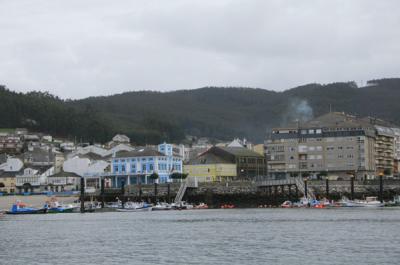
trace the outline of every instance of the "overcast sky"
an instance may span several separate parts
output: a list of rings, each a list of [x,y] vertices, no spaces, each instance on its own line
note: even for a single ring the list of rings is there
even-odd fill
[[[385,77],[398,77],[400,68],[400,1],[353,0],[331,1],[240,0],[158,1],[63,0],[0,0],[0,83],[15,91],[43,90],[64,98],[80,98],[98,95],[108,95],[125,91],[140,90],[158,90],[162,91],[199,88],[205,86],[242,86],[281,90],[312,82],[356,81],[360,83],[370,79]]]

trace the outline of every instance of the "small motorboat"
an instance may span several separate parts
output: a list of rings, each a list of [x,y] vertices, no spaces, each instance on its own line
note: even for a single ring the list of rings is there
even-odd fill
[[[152,211],[152,208],[154,207],[143,207],[139,208],[117,208],[116,211],[121,212],[145,212]]]
[[[281,208],[292,208],[293,207],[293,203],[290,201],[286,201],[281,204]]]
[[[178,203],[172,203],[171,205],[172,209],[179,210],[187,210],[192,209],[195,207],[191,204],[189,204],[183,201],[182,201]]]
[[[378,207],[382,207],[385,205],[376,199],[378,198],[376,197],[366,197],[366,199],[364,200],[356,201],[354,202],[357,207],[373,207],[371,208]]]
[[[346,198],[342,198],[342,200],[338,203],[343,207],[372,207],[370,208],[379,207],[383,207],[385,204],[377,200],[377,197],[366,197],[366,200],[349,200]]]
[[[76,211],[78,207],[71,204],[69,205],[64,205],[59,203],[56,198],[52,198],[50,202],[46,202],[44,208],[46,208],[48,213],[70,213]]]
[[[134,212],[151,211],[153,207],[153,206],[144,202],[136,203],[138,202],[130,202],[130,201],[126,203],[123,206],[116,208],[116,211],[121,212]]]
[[[235,208],[235,205],[231,204],[223,204],[222,206],[221,204],[221,209],[231,209]]]
[[[10,210],[5,213],[7,214],[11,214],[15,215],[20,214],[43,214],[47,213],[47,208],[43,208],[39,209],[39,208],[28,207],[27,205],[20,202],[18,202],[12,206]]]
[[[207,204],[203,203],[199,203],[201,204],[194,206],[194,209],[208,209],[209,208]]]
[[[166,203],[157,203],[156,205],[151,208],[153,209],[151,210],[156,211],[171,210],[172,208],[172,206],[170,204]]]
[[[78,207],[70,205],[58,205],[60,206],[48,208],[47,211],[49,213],[71,213],[77,211]]]

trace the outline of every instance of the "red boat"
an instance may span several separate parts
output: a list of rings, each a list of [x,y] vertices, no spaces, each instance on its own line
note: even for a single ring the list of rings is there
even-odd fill
[[[232,209],[236,207],[232,204],[223,204],[222,206],[221,204],[221,209]]]

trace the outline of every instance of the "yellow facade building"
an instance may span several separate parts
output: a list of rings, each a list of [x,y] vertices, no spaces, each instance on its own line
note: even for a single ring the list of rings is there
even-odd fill
[[[16,190],[16,181],[15,174],[9,174],[9,172],[2,172],[4,173],[0,173],[0,192],[9,193],[14,193]]]
[[[184,165],[184,173],[189,174],[190,177],[195,177],[198,181],[203,182],[208,182],[221,181],[233,178],[237,176],[237,169],[236,164],[222,163],[211,163],[207,164],[198,164]]]

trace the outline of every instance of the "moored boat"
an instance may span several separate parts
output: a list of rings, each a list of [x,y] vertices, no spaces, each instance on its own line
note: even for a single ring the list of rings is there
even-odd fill
[[[377,200],[377,197],[366,197],[366,199],[364,200],[350,200],[346,198],[342,198],[342,199],[339,203],[340,206],[345,207],[372,207],[370,208],[379,207],[383,207],[384,205],[384,204]]]
[[[193,207],[195,209],[208,209],[209,208],[207,204],[203,203],[200,203],[200,204]]]
[[[121,212],[143,212],[152,211],[152,208],[154,207],[143,207],[139,208],[117,208],[116,211]]]
[[[293,203],[290,201],[286,201],[281,204],[281,208],[292,208],[293,207]]]
[[[46,208],[48,213],[70,213],[76,211],[79,207],[71,204],[67,205],[60,204],[55,197],[50,200],[50,202],[46,202],[44,208]]]
[[[47,209],[45,208],[38,208],[28,207],[27,205],[20,202],[18,202],[12,206],[10,210],[5,213],[7,214],[11,214],[15,215],[20,214],[42,214],[47,213]]]
[[[156,205],[151,208],[153,209],[151,210],[156,211],[171,210],[172,208],[170,204],[166,203],[157,203]]]

